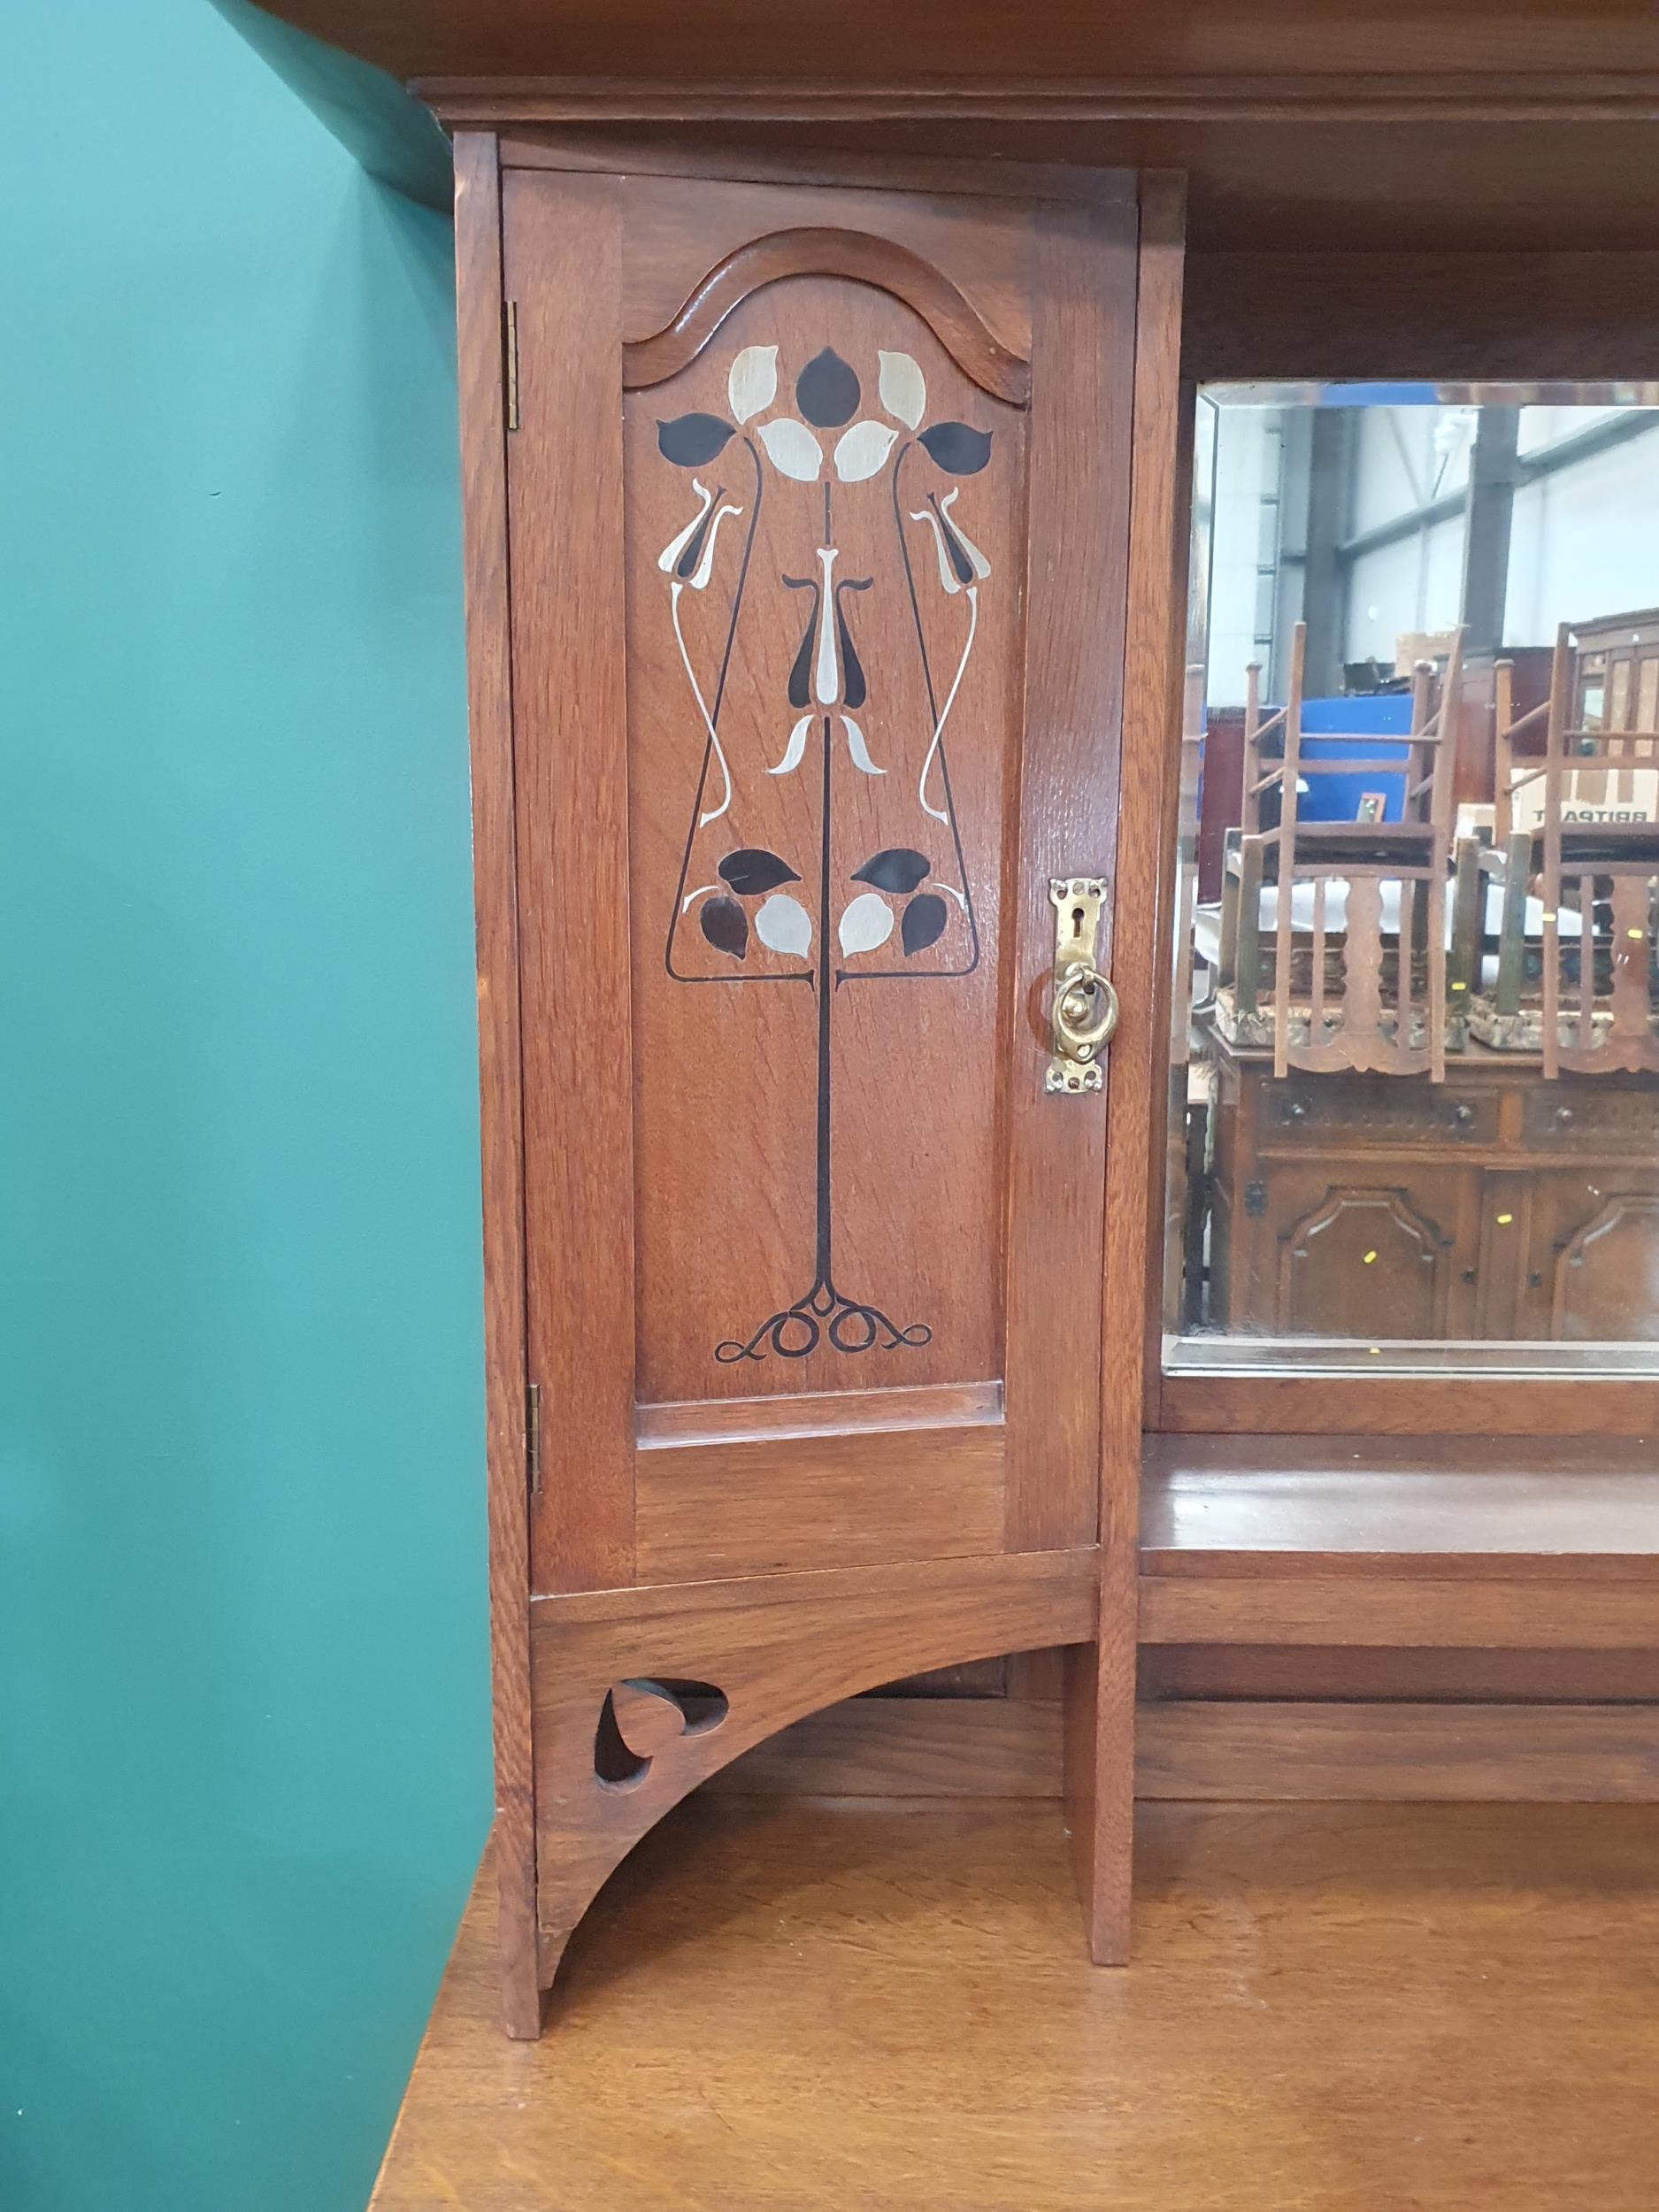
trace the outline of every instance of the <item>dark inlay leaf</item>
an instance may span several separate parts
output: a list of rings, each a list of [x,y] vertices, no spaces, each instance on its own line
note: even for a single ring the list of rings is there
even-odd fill
[[[928,857],[914,849],[883,849],[853,872],[851,880],[866,882],[881,890],[902,895],[915,890],[931,872]]]
[[[719,486],[717,489],[709,509],[687,541],[675,566],[675,574],[682,580],[690,578],[695,570],[713,519],[718,512],[725,487]]]
[[[959,582],[970,585],[974,580],[974,567],[959,534],[953,526],[949,516],[941,507],[937,496],[930,492],[927,495],[928,503],[938,521],[951,565]]]
[[[673,419],[657,421],[658,448],[664,457],[679,466],[689,468],[703,465],[718,456],[733,434],[733,426],[722,419],[705,412],[692,412]]]
[[[807,422],[819,427],[839,427],[850,420],[859,406],[861,393],[859,380],[852,367],[831,349],[826,348],[810,361],[795,379],[795,403]]]
[[[945,421],[932,426],[919,433],[919,440],[937,465],[950,473],[964,476],[982,471],[989,458],[994,434],[980,432],[960,421]]]
[[[904,955],[910,956],[932,946],[942,934],[948,922],[948,909],[942,898],[933,893],[923,893],[910,900],[904,910],[901,924],[901,937]]]
[[[812,598],[798,651],[791,669],[787,685],[787,696],[790,705],[798,710],[807,707],[810,701],[810,673],[812,647],[818,616],[820,587],[814,580],[802,580],[785,576],[782,580],[791,590],[811,590]]]
[[[836,617],[843,673],[842,703],[855,710],[863,706],[867,696],[867,686],[864,670],[856,652],[841,604],[842,595],[849,590],[862,591],[870,588],[872,579],[848,580],[836,587]]]
[[[787,882],[798,881],[801,878],[779,856],[764,849],[739,849],[729,855],[718,864],[718,873],[736,895],[746,897],[768,893]]]
[[[740,960],[746,956],[749,936],[749,921],[743,908],[733,899],[717,895],[705,901],[699,911],[699,922],[704,937],[714,948]]]

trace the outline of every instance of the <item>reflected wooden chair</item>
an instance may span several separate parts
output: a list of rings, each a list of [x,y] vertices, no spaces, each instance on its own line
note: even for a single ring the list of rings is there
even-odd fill
[[[1529,912],[1542,910],[1538,894],[1541,849],[1530,828],[1517,826],[1517,812],[1533,810],[1517,803],[1541,784],[1545,772],[1541,754],[1549,712],[1550,694],[1517,716],[1515,708],[1515,664],[1502,657],[1494,666],[1494,828],[1491,846],[1461,840],[1456,849],[1451,989],[1465,994],[1474,1033],[1481,1042],[1499,1049],[1537,1049],[1539,1020],[1539,931],[1529,924]],[[1498,891],[1496,926],[1491,921],[1494,888]]]
[[[1601,716],[1587,710],[1570,623],[1558,628],[1548,698],[1524,715],[1513,716],[1511,664],[1495,666],[1494,850],[1482,866],[1502,880],[1503,894],[1495,981],[1476,1003],[1482,1039],[1496,1046],[1538,1051],[1547,1079],[1566,1070],[1587,1073],[1659,1071],[1659,828],[1637,780],[1659,773],[1659,730],[1605,726]],[[1521,752],[1519,741],[1542,726],[1543,757]],[[1623,720],[1617,697],[1609,720]]]
[[[1463,635],[1457,633],[1442,678],[1425,661],[1413,672],[1410,726],[1401,741],[1404,758],[1310,756],[1303,747],[1305,625],[1294,632],[1286,705],[1264,718],[1260,714],[1257,670],[1248,672],[1240,831],[1229,853],[1230,879],[1222,924],[1223,956],[1240,1009],[1258,1004],[1262,949],[1259,915],[1263,884],[1277,887],[1272,960],[1272,1047],[1276,1075],[1346,1069],[1444,1079],[1447,1025],[1447,914],[1454,813],[1455,701]],[[1302,814],[1302,781],[1331,775],[1403,778],[1402,818],[1394,823],[1306,819]],[[1310,887],[1307,929],[1296,929],[1294,891],[1300,882]],[[1330,886],[1347,887],[1340,929],[1329,926]],[[1385,929],[1385,886],[1398,886],[1398,926]]]
[[[1619,818],[1632,811],[1639,763],[1653,767],[1656,733],[1591,726],[1580,714],[1569,624],[1558,628],[1547,723],[1542,835],[1542,1056],[1546,1079],[1566,1068],[1583,1072],[1659,1071],[1655,986],[1655,902],[1659,891],[1659,822]],[[1575,977],[1563,973],[1563,910],[1575,910],[1579,918]]]
[[[1183,687],[1176,890],[1176,976],[1173,1005],[1180,1010],[1171,1025],[1166,1127],[1164,1312],[1175,1327],[1195,1326],[1201,1306],[1204,1270],[1202,1225],[1208,1210],[1207,1133],[1212,1074],[1207,1048],[1194,1051],[1193,1014],[1195,1010],[1194,925],[1198,893],[1201,795],[1207,725],[1207,664],[1202,659],[1187,664]]]

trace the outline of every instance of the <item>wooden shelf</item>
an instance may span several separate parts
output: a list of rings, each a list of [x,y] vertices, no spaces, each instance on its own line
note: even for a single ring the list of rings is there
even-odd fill
[[[1292,1437],[1160,1437],[1148,1440],[1144,1474],[1141,1525],[1142,1572],[1160,1574],[1354,1570],[1404,1560],[1419,1569],[1438,1562],[1461,1573],[1575,1571],[1589,1562],[1659,1576],[1659,1475],[1654,1444],[1637,1440]]]
[[[1150,1438],[1145,1460],[1141,1537],[1141,1637],[1143,1643],[1248,1643],[1511,1648],[1646,1648],[1659,1644],[1659,1476],[1652,1444],[1638,1440],[1284,1437]]]

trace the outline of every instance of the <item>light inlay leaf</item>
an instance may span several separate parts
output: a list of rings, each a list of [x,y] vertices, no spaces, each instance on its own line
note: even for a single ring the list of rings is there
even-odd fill
[[[894,915],[886,900],[875,892],[865,892],[852,899],[841,915],[838,933],[842,954],[850,956],[878,949],[888,940],[894,926]]]
[[[781,417],[759,426],[757,434],[770,459],[781,473],[797,481],[811,482],[818,480],[823,466],[823,454],[817,440],[804,424],[791,417]]]

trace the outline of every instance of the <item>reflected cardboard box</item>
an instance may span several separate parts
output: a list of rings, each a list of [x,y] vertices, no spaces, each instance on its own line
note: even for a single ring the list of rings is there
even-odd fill
[[[1659,822],[1659,766],[1590,767],[1564,772],[1562,818],[1563,824]],[[1536,833],[1542,829],[1546,809],[1546,782],[1540,775],[1518,787],[1514,795],[1512,818],[1515,829]]]

